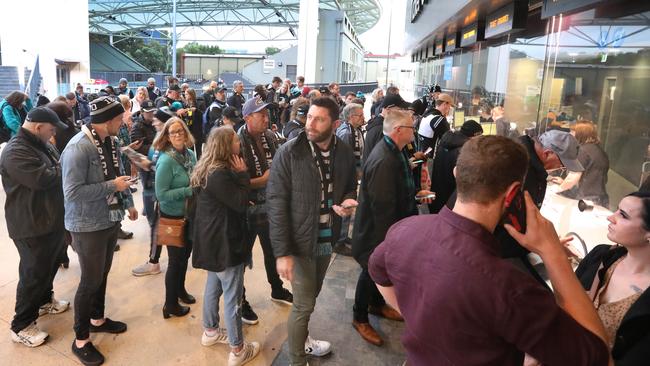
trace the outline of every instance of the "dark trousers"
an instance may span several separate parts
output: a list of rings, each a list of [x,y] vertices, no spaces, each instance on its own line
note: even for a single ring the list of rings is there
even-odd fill
[[[354,320],[363,323],[368,323],[368,306],[374,306],[378,307],[385,304],[385,301],[371,278],[367,269],[363,267],[359,276],[356,288],[355,297],[355,303],[353,308]]]
[[[81,271],[81,277],[74,301],[74,328],[76,339],[83,340],[89,338],[89,331],[90,319],[104,319],[104,314],[107,277],[111,267],[120,224],[117,223],[111,227],[103,230],[91,232],[72,232],[72,245],[78,255]]]
[[[155,235],[156,225],[158,217],[158,212],[156,206],[157,201],[155,195],[156,194],[148,194],[147,192],[143,192],[143,201],[144,213],[147,219],[148,223],[150,227],[150,247],[149,262],[153,264],[159,263],[159,259],[162,251],[162,246],[158,245],[155,240]]]
[[[165,276],[165,287],[166,291],[165,296],[165,306],[174,306],[178,305],[178,296],[186,293],[185,285],[185,281],[188,264],[188,260],[191,254],[192,244],[190,237],[191,227],[190,229],[191,224],[187,222],[185,230],[185,247],[179,247],[167,246],[168,258],[168,267]],[[182,218],[180,217],[170,216],[161,212],[161,217],[172,218]]]
[[[15,315],[11,324],[11,330],[17,333],[28,326],[38,318],[39,308],[50,301],[52,295],[53,281],[58,269],[60,253],[64,250],[64,229],[36,237],[14,240],[20,258],[19,269],[19,278],[16,293]]]
[[[250,240],[254,241],[256,237],[259,237],[260,243],[263,251],[266,274],[268,283],[270,284],[273,292],[280,291],[283,287],[283,283],[278,274],[276,266],[276,261],[271,244],[268,219],[266,214],[256,214],[252,215],[249,215],[249,236]]]

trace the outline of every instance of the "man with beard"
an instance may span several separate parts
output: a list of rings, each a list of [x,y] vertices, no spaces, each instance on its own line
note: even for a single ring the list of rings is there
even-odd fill
[[[354,174],[355,164],[352,149],[335,136],[334,132],[338,125],[339,105],[328,96],[313,100],[308,112],[305,131],[283,145],[276,154],[267,189],[268,214],[271,230],[271,241],[277,262],[278,274],[291,282],[294,295],[293,307],[287,324],[288,330],[289,357],[292,365],[306,365],[306,355],[323,356],[331,351],[330,342],[316,340],[309,336],[308,325],[330,261],[335,234],[340,231],[340,217],[350,216],[356,204],[356,180]]]
[[[116,139],[122,122],[122,116],[125,111],[121,104],[110,97],[101,97],[90,102],[91,120],[68,144],[61,157],[65,211],[64,224],[72,236],[72,245],[79,258],[81,274],[74,304],[74,320],[75,339],[72,344],[72,353],[84,364],[98,365],[104,362],[104,356],[95,348],[90,340],[90,332],[122,333],[128,328],[125,323],[109,319],[104,315],[108,272],[110,271],[121,222],[124,216],[124,208],[128,209],[130,220],[136,220],[138,215],[133,203],[129,188],[132,183],[129,175],[123,175],[119,149]]]
[[[161,91],[160,90],[156,85],[156,83],[155,79],[151,77],[147,81],[147,90],[149,97],[150,101],[154,101],[162,95]]]

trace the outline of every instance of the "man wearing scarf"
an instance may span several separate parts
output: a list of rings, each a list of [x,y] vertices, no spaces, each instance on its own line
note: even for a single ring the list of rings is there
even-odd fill
[[[251,179],[251,188],[249,200],[254,203],[248,209],[249,238],[253,241],[259,236],[264,255],[264,260],[268,283],[272,286],[271,300],[289,305],[293,302],[293,295],[284,287],[276,269],[276,262],[271,246],[268,219],[266,209],[266,186],[268,179],[272,160],[278,147],[278,143],[272,131],[268,130],[268,107],[269,103],[265,103],[261,98],[256,97],[251,99],[244,104],[242,111],[246,124],[239,130],[239,135],[243,157],[246,162]],[[245,322],[253,324],[257,323],[257,317],[244,297],[242,308],[242,316]]]
[[[121,104],[111,97],[100,97],[90,103],[90,122],[82,127],[82,131],[73,137],[62,154],[61,159],[65,212],[64,222],[66,229],[70,231],[72,236],[72,245],[79,257],[81,276],[74,303],[74,329],[76,337],[72,344],[72,351],[83,364],[101,364],[105,358],[93,345],[89,337],[91,332],[120,333],[125,332],[127,327],[125,323],[108,319],[104,314],[107,279],[111,266],[121,220],[124,216],[124,208],[128,209],[130,220],[137,220],[137,214],[129,189],[131,184],[130,177],[123,175],[116,139],[122,120],[124,109]]]

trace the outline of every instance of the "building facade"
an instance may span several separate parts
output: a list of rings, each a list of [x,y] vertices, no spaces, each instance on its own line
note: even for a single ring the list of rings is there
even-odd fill
[[[507,118],[518,134],[540,132],[552,126],[572,130],[577,120],[587,120],[596,123],[601,143],[611,162],[607,186],[611,204],[615,206],[622,195],[637,189],[644,176],[644,163],[649,160],[650,126],[650,2],[627,0],[537,0],[495,1],[474,0],[454,1],[433,1],[409,0],[406,23],[406,47],[416,65],[415,88],[421,92],[426,86],[438,84],[457,99],[458,107],[454,112],[454,124],[458,126],[468,119],[479,119],[490,107],[503,106]],[[484,131],[495,134],[495,124],[485,123]]]

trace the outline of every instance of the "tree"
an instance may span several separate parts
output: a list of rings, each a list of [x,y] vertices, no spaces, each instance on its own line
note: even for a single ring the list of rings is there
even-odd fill
[[[273,55],[281,51],[280,49],[276,47],[270,46],[265,48],[265,54],[268,55]]]
[[[203,54],[213,55],[225,53],[219,46],[202,45],[195,42],[190,42],[183,47],[178,49],[177,53]]]

